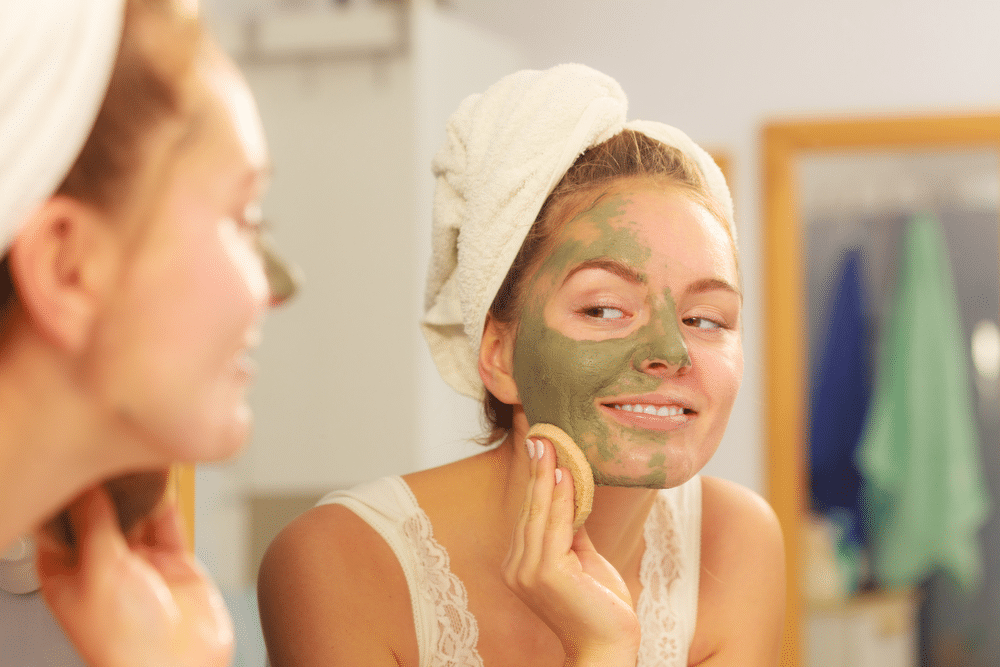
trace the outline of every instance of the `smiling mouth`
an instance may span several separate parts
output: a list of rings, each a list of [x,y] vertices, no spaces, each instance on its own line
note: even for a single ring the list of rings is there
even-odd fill
[[[660,406],[635,403],[637,404],[612,404],[605,406],[614,410],[662,417],[677,416],[689,414],[695,414],[692,410],[678,406]]]
[[[236,375],[242,382],[251,383],[255,378],[258,371],[258,365],[255,359],[250,356],[249,351],[246,350],[236,356],[233,364],[233,368]]]
[[[693,410],[677,405],[660,405],[641,403],[609,403],[600,405],[605,410],[618,422],[631,428],[637,428],[645,430],[672,430],[688,424],[698,414]]]

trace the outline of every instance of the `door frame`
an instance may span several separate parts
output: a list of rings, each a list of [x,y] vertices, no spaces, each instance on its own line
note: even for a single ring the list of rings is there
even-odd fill
[[[762,231],[765,397],[766,494],[782,525],[786,547],[786,621],[781,662],[782,667],[798,667],[804,663],[803,642],[802,566],[800,548],[807,511],[808,460],[805,448],[808,398],[807,335],[801,324],[807,320],[803,247],[803,227],[800,216],[796,162],[803,154],[851,150],[862,152],[994,149],[1000,154],[1000,114],[956,115],[794,120],[768,123],[763,129],[764,214]]]

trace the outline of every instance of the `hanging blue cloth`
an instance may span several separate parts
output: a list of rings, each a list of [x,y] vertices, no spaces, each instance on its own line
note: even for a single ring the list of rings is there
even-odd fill
[[[943,234],[937,221],[927,213],[913,218],[904,233],[894,302],[881,338],[875,394],[856,460],[865,479],[865,506],[871,539],[873,569],[878,581],[890,587],[917,585],[939,567],[950,574],[959,587],[968,592],[976,588],[981,576],[982,563],[978,534],[989,513],[989,500],[984,482],[978,433],[970,398],[969,361]]]
[[[832,303],[829,325],[811,395],[810,444],[811,487],[814,510],[824,514],[833,514],[846,524],[845,541],[855,545],[864,544],[864,531],[860,508],[860,490],[862,478],[855,464],[855,452],[863,430],[869,403],[871,368],[866,304],[861,271],[861,249],[853,248],[844,252],[836,291],[832,293]]]

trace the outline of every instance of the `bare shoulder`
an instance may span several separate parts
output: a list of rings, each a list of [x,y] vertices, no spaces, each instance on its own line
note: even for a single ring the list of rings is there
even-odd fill
[[[258,581],[258,596],[262,626],[272,667],[306,667],[312,665],[417,665],[417,648],[408,589],[403,571],[391,549],[377,532],[350,510],[340,505],[321,505],[306,512],[285,527],[270,545],[262,561]]]
[[[773,510],[764,498],[750,489],[734,482],[719,478],[703,476],[702,481],[703,538],[708,537],[710,541],[731,539],[735,539],[740,536],[755,537],[760,541],[775,541],[780,542],[782,538],[780,526]]]
[[[750,489],[724,479],[702,477],[702,561],[697,629],[691,653],[693,664],[716,665],[773,665],[777,663],[784,618],[785,584],[785,558],[782,532],[775,513],[765,500]]]

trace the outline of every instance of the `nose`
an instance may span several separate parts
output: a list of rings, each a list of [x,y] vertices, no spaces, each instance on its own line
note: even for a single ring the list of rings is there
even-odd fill
[[[285,261],[275,250],[269,237],[262,234],[258,240],[257,244],[263,263],[270,294],[270,307],[276,307],[284,304],[296,295],[300,288],[301,280],[301,272],[293,265]]]
[[[644,327],[642,343],[638,347],[634,356],[634,369],[649,374],[660,374],[678,372],[691,366],[691,361],[674,308],[667,308],[662,317],[654,318]]]

